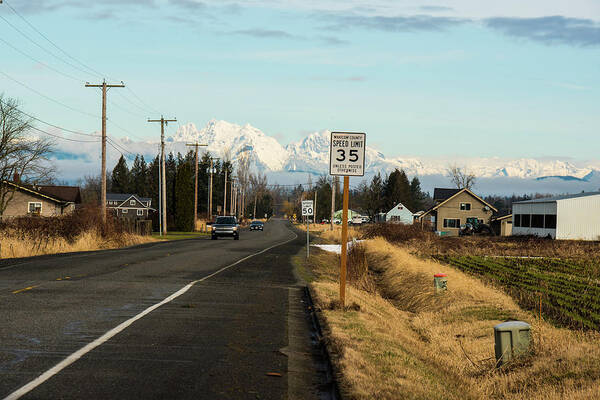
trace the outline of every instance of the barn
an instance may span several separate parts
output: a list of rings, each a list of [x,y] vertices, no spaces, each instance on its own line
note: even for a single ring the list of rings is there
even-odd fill
[[[522,201],[513,203],[513,235],[534,235],[542,237],[551,237],[555,239],[580,240],[600,240],[600,192],[591,192]]]

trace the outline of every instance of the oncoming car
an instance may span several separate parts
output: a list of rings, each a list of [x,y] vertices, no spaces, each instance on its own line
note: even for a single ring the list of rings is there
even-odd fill
[[[234,238],[234,240],[239,240],[239,226],[237,220],[235,216],[218,216],[215,222],[212,226],[211,239],[215,240],[222,236],[229,236]]]
[[[264,223],[260,221],[252,221],[252,222],[249,229],[252,231],[253,230],[258,230],[263,231],[264,225]]]

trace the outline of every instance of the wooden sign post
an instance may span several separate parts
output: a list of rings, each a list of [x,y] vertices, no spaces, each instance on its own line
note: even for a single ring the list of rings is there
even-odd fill
[[[347,267],[348,237],[348,213],[349,191],[349,176],[364,176],[366,137],[366,133],[342,132],[331,132],[330,159],[330,175],[344,176],[343,189],[343,201],[342,220],[340,270],[340,302],[343,310],[345,306],[346,277]]]

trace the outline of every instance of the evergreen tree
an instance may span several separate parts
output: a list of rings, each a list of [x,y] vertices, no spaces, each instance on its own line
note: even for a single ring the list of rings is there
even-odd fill
[[[169,153],[165,165],[166,182],[167,218],[167,223],[169,227],[172,224],[175,211],[174,203],[175,203],[175,183],[177,171],[177,164],[173,153]]]
[[[181,161],[177,167],[175,185],[175,213],[174,217],[176,230],[188,232],[194,230],[194,223],[193,218],[194,214],[193,210],[194,202],[194,189],[193,179],[194,173],[192,169],[193,164]]]
[[[150,196],[150,189],[147,184],[148,167],[147,166],[143,156],[136,155],[134,162],[132,166],[130,174],[131,178],[131,188],[132,192],[140,196],[145,197]]]
[[[413,213],[424,209],[424,201],[426,196],[422,191],[420,184],[420,180],[416,177],[414,177],[411,182],[410,185],[411,202],[411,206],[407,206]]]
[[[131,189],[131,179],[129,170],[125,159],[122,154],[112,172],[111,177],[112,182],[111,186],[111,190],[116,193],[130,193]]]
[[[379,213],[383,211],[384,205],[384,183],[381,177],[381,173],[377,173],[379,174],[374,175],[368,189],[367,206],[366,208],[368,212],[370,217],[373,217]]]
[[[153,229],[157,231],[159,230],[159,209],[160,205],[158,199],[159,201],[159,182],[160,160],[159,156],[157,155],[152,162],[148,165],[146,178],[147,196],[152,199],[152,207],[156,210],[153,214]]]
[[[385,202],[385,211],[389,210],[399,203],[403,204],[410,209],[411,205],[410,183],[409,182],[405,172],[402,170],[395,169],[388,177],[385,184],[384,194]]]

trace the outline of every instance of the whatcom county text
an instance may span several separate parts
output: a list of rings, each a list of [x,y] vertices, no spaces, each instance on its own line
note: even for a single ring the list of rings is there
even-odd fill
[[[347,133],[331,132],[330,160],[330,175],[364,176],[365,148],[365,133]]]

